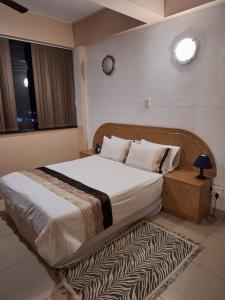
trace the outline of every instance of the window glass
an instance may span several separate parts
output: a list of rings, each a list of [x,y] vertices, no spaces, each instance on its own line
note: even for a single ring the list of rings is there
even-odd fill
[[[30,44],[25,42],[10,40],[10,47],[12,66],[15,93],[17,110],[17,120],[20,130],[24,131],[28,131],[37,129],[37,115],[35,95],[32,64],[31,49]]]

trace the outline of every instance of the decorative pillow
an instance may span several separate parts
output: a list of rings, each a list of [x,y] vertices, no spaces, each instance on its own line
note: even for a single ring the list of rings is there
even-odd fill
[[[124,151],[124,157],[122,161],[124,164],[128,155],[129,151],[132,141],[127,139],[120,138],[115,136],[112,136],[111,139],[120,143],[123,143],[125,148],[124,149],[125,153]]]
[[[156,146],[151,147],[143,145],[142,144],[132,143],[129,152],[128,156],[126,160],[126,165],[149,171],[155,172],[162,173],[169,161],[170,149],[171,148],[157,147],[159,146],[155,147]]]
[[[169,165],[167,170],[164,171],[167,172],[168,172],[173,170],[177,168],[179,164],[180,158],[180,156],[181,148],[177,146],[171,145],[166,145],[154,143],[147,141],[143,139],[142,138],[141,143],[142,145],[151,146],[149,147],[156,146],[166,148],[170,148],[171,150],[170,158],[169,161]]]
[[[111,139],[105,136],[104,137],[101,151],[100,156],[114,160],[121,162],[124,162],[126,156],[129,149],[130,141],[117,138],[118,139]]]

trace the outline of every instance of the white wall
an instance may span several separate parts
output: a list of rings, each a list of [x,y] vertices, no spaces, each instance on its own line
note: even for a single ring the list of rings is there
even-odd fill
[[[86,69],[89,117],[89,142],[91,142],[94,133],[100,124],[106,122],[115,122],[181,128],[194,132],[206,141],[212,150],[216,158],[218,170],[218,175],[215,182],[219,185],[225,186],[225,4],[203,10],[162,23],[109,39],[86,47],[87,61]],[[197,59],[192,64],[184,66],[178,66],[171,57],[171,48],[178,38],[189,34],[193,35],[199,39],[200,47]],[[108,54],[114,55],[116,62],[116,70],[112,76],[107,76],[102,72],[101,65],[103,57]],[[147,110],[144,105],[144,100],[147,96],[152,98],[152,107]],[[220,208],[225,210],[225,200],[221,199],[219,204]]]

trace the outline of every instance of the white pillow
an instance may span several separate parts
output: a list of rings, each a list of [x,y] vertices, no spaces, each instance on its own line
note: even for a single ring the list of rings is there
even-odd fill
[[[130,141],[130,140],[122,138],[120,138],[116,136],[113,136],[110,138],[115,140],[122,141]]]
[[[125,139],[114,136],[112,136],[111,139],[120,143],[123,143],[125,148],[124,149],[124,157],[122,161],[124,163],[125,163],[130,147],[132,140]]]
[[[137,139],[133,140],[130,140],[121,138],[114,136],[110,137],[115,140],[126,141],[128,141],[140,144],[141,142],[141,140],[135,140]]]
[[[169,147],[168,149],[164,147],[154,147],[156,146],[151,147],[143,145],[142,144],[132,143],[129,152],[128,156],[126,160],[126,165],[149,171],[161,173],[163,172],[163,166],[164,164],[168,164],[170,152],[170,151]]]
[[[129,149],[130,141],[125,140],[121,139],[111,139],[105,136],[104,137],[101,151],[100,156],[121,162],[124,162],[125,158],[125,157],[127,154],[127,149]]]
[[[171,171],[177,168],[179,164],[180,158],[180,156],[181,148],[177,146],[171,145],[164,145],[150,142],[143,139],[141,141],[142,146],[143,145],[150,146],[156,146],[165,148],[169,148],[173,151],[171,151],[169,163],[168,170],[164,170],[167,171]]]

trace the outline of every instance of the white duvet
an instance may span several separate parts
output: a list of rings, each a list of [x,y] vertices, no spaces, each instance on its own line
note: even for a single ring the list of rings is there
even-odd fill
[[[58,196],[41,185],[33,181],[29,178],[16,172],[0,178],[0,188],[1,194],[6,198],[6,207],[17,226],[20,231],[47,263],[52,266],[57,266],[62,261],[76,252],[85,241],[84,224],[82,214],[79,208],[75,206],[68,201]],[[152,204],[155,200],[159,198],[162,192],[163,180],[162,175],[133,168],[117,162],[97,156],[92,156],[83,159],[47,166],[47,167],[83,183],[108,195],[111,201],[114,225],[119,222]]]

